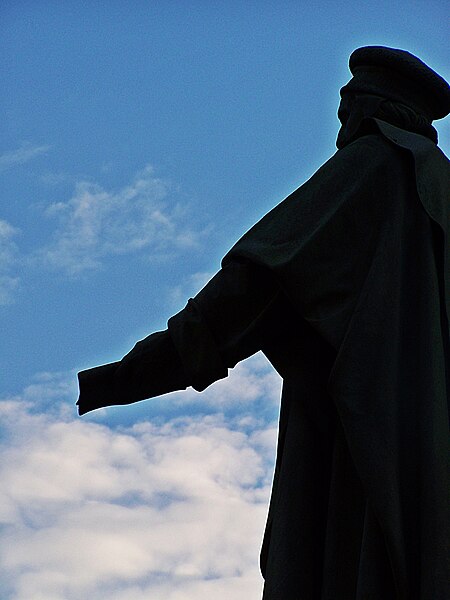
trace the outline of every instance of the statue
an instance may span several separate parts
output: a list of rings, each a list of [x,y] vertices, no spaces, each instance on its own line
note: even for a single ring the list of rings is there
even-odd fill
[[[200,391],[227,374],[229,369],[261,349],[283,380],[276,467],[260,562],[265,582],[263,600],[447,600],[450,596],[450,468],[449,404],[450,386],[450,163],[437,145],[437,134],[431,122],[450,113],[450,85],[415,56],[403,50],[371,46],[357,49],[350,56],[351,79],[340,91],[338,151],[305,183],[263,217],[225,254],[220,270],[183,310],[169,319],[167,330],[148,335],[120,361],[79,372],[79,414],[113,404],[127,404],[191,386]]]

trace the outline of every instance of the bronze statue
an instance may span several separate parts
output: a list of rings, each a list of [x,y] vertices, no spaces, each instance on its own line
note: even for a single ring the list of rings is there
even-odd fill
[[[404,50],[372,46],[357,49],[350,57],[351,80],[340,91],[338,150],[313,176],[254,225],[225,255],[220,272],[177,314],[169,319],[167,330],[151,334],[135,346],[121,361],[80,372],[79,415],[107,405],[126,404],[192,386],[200,392],[241,361],[261,349],[283,379],[277,455],[271,500],[261,555],[265,600],[448,600],[450,596],[450,447],[449,425],[450,357],[449,325],[450,317],[450,165],[437,145],[437,134],[431,122],[450,113],[450,86],[423,62]]]

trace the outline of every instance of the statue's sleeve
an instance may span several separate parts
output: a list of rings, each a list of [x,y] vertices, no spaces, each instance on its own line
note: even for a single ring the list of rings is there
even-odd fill
[[[202,391],[213,382],[227,376],[229,368],[263,348],[268,332],[268,321],[279,293],[277,286],[267,269],[243,260],[229,261],[197,295],[189,300],[185,308],[168,320],[168,330],[154,333],[143,339],[120,361],[82,371],[78,374],[80,394],[77,404],[80,415],[100,407],[129,404],[141,400],[184,389],[191,386],[198,391]]]
[[[137,343],[134,347],[122,360],[78,372],[78,377],[80,394],[77,402],[79,415],[84,414],[98,408],[114,405],[124,405],[185,388],[188,384],[181,362],[168,330],[154,333]]]
[[[279,294],[279,288],[268,269],[245,260],[234,260],[223,267],[195,297],[190,299],[184,309],[169,319],[168,330],[179,355],[190,385],[198,391],[202,391],[213,382],[227,376],[228,370],[244,359],[263,349],[266,338],[271,335],[271,319]]]

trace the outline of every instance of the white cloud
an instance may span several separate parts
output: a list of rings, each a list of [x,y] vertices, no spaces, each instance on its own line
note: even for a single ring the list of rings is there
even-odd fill
[[[23,164],[42,154],[46,153],[49,149],[51,147],[47,145],[37,146],[29,142],[23,142],[19,148],[15,150],[6,152],[0,155],[0,171],[5,171],[17,165]]]
[[[57,202],[49,206],[46,212],[48,217],[56,219],[57,225],[51,243],[37,252],[39,260],[50,266],[63,270],[71,275],[99,268],[107,257],[139,252],[152,257],[164,257],[194,247],[198,244],[199,234],[185,225],[185,209],[179,204],[171,203],[169,197],[169,185],[164,181],[156,177],[151,166],[147,166],[135,176],[130,184],[116,191],[107,191],[97,184],[85,181],[77,184],[73,197],[67,201]]]
[[[13,238],[17,235],[18,230],[4,220],[0,220],[0,305],[10,304],[13,300],[14,293],[19,286],[19,278],[10,274],[17,261],[17,248]]]
[[[70,386],[62,375],[43,374],[19,396],[0,402],[0,419],[3,427],[0,502],[0,521],[3,533],[0,569],[6,592],[5,600],[83,600],[88,597],[104,600],[204,600],[208,599],[258,600],[261,596],[262,581],[258,570],[258,557],[267,510],[275,449],[276,427],[245,410],[229,421],[221,414],[173,418],[162,424],[150,420],[114,430],[104,424],[74,417],[74,411],[58,399],[68,396]],[[230,379],[230,394],[246,382],[251,397],[265,389],[263,385],[257,393],[248,361],[247,372]],[[43,412],[46,388],[51,412]],[[213,394],[214,385],[203,394]]]
[[[251,403],[263,397],[267,405],[278,405],[279,401],[281,382],[281,378],[270,365],[262,353],[258,353],[247,360],[240,363],[231,371],[232,375],[216,382],[204,392],[199,393],[189,387],[186,391],[174,393],[174,401],[180,404],[191,403],[196,401],[216,409],[240,408],[249,411]]]

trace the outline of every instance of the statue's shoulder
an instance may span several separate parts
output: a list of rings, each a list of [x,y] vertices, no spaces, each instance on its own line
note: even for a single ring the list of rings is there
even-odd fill
[[[316,178],[324,179],[340,177],[349,180],[354,179],[363,174],[367,175],[371,173],[383,170],[391,171],[391,169],[396,169],[398,161],[402,161],[401,152],[387,140],[384,136],[377,132],[372,132],[361,136],[336,151],[322,166],[315,174]]]
[[[440,148],[430,139],[423,135],[403,129],[377,118],[373,118],[372,120],[383,138],[399,149],[408,151],[413,154],[416,160],[431,162],[432,161],[438,164],[442,168],[446,169],[450,168],[450,161]]]

